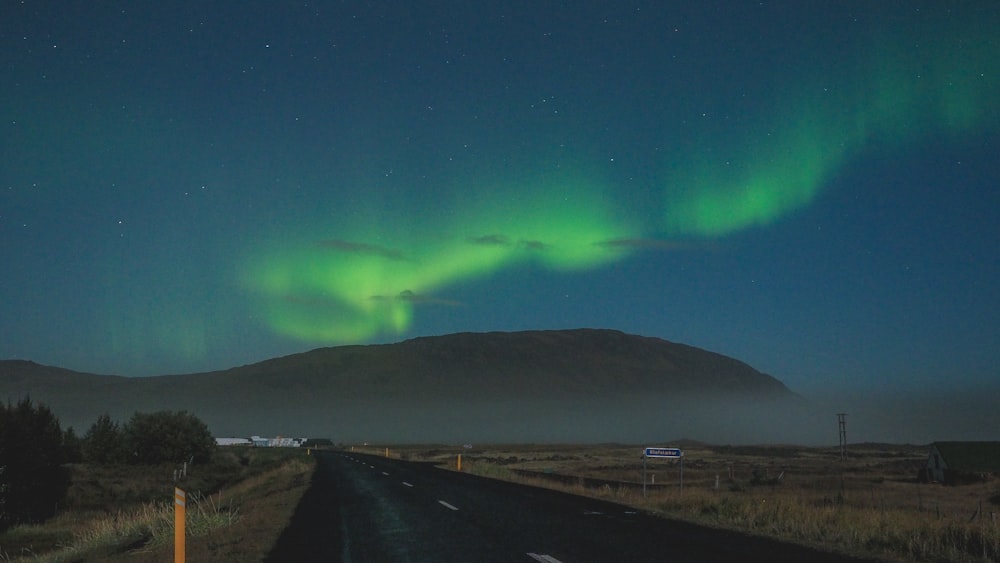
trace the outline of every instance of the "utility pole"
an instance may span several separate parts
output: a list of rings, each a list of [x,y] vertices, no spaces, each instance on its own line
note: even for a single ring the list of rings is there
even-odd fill
[[[841,461],[846,461],[847,457],[846,421],[846,413],[838,413],[839,433],[839,438],[841,457]]]

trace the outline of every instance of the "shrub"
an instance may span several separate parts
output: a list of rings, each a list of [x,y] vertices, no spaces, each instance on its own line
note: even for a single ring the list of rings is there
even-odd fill
[[[323,438],[309,438],[304,441],[301,445],[301,447],[311,448],[324,447],[332,447],[334,446],[333,442],[329,439]]]
[[[76,434],[72,427],[68,427],[63,433],[62,448],[62,458],[65,463],[77,463],[82,461],[82,440]]]
[[[55,514],[58,504],[64,498],[69,486],[69,474],[62,465],[68,461],[64,435],[57,418],[46,406],[32,404],[30,398],[25,398],[13,406],[0,404],[0,462],[2,466],[0,473],[0,530],[16,523],[40,521]]]
[[[206,424],[195,416],[185,411],[162,411],[153,413],[135,413],[122,430],[123,444],[125,448],[126,456],[131,463],[152,464],[173,462],[178,463],[191,460],[201,463],[208,461],[215,448],[215,441]]]
[[[116,463],[124,461],[124,455],[122,433],[117,422],[112,421],[108,414],[103,414],[91,426],[83,438],[82,451],[83,459],[89,463],[104,464]]]

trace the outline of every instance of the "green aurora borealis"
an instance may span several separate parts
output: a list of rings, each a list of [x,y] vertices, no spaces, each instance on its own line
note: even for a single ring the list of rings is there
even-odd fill
[[[12,3],[0,17],[0,258],[0,355],[90,372],[138,376],[209,371],[330,345],[383,343],[447,333],[602,327],[689,344],[735,357],[783,380],[793,389],[933,385],[947,378],[988,383],[1000,378],[995,334],[1000,322],[999,220],[1000,50],[1000,4],[991,1],[779,2],[582,2],[493,1],[280,3],[250,0],[240,3],[104,3],[73,8],[53,3]]]
[[[944,32],[939,29],[880,34],[879,40],[852,47],[839,68],[819,67],[782,77],[784,98],[765,100],[759,113],[748,116],[740,130],[709,130],[689,153],[667,155],[653,189],[660,192],[659,224],[651,228],[643,210],[631,208],[622,190],[597,170],[589,173],[552,171],[500,181],[489,177],[477,178],[475,186],[450,186],[443,192],[451,195],[422,213],[419,226],[405,221],[400,225],[374,211],[352,222],[339,217],[316,233],[286,233],[248,261],[242,280],[260,298],[267,324],[278,333],[310,343],[357,343],[383,334],[404,334],[413,324],[417,305],[461,306],[445,298],[449,285],[486,276],[524,262],[560,272],[604,267],[645,248],[725,237],[737,231],[768,225],[811,204],[848,161],[864,158],[872,146],[899,150],[934,135],[955,136],[996,126],[1000,84],[997,73],[1000,49],[988,30],[963,27]]]
[[[384,331],[404,332],[412,321],[415,302],[434,298],[434,292],[458,280],[484,276],[517,262],[532,261],[551,269],[568,270],[596,267],[616,259],[622,252],[602,245],[629,231],[606,213],[608,205],[601,200],[600,189],[581,180],[554,179],[516,191],[490,192],[501,196],[467,205],[460,219],[448,224],[430,221],[424,232],[397,232],[383,228],[378,233],[350,232],[355,237],[300,245],[298,251],[288,253],[286,244],[258,262],[262,265],[247,276],[268,297],[269,320],[277,331],[305,340],[350,342],[363,340]],[[357,241],[380,240],[378,245]],[[516,205],[504,199],[515,198]]]

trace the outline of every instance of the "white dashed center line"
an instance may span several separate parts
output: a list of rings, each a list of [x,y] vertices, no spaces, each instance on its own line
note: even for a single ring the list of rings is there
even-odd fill
[[[410,483],[405,481],[401,483],[405,486],[413,488],[412,487],[414,486]]]
[[[384,471],[381,473],[385,476],[387,476],[390,474]]]
[[[443,506],[451,510],[455,511],[459,510],[458,508],[450,504],[443,500],[441,500],[437,501]]]
[[[533,559],[540,562],[545,563],[561,563],[559,560],[546,554],[529,553],[526,554]]]

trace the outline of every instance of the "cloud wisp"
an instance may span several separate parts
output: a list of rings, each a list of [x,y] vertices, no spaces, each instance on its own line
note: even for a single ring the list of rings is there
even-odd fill
[[[391,302],[396,301],[416,305],[461,306],[460,302],[424,294],[419,294],[410,290],[404,290],[396,295],[372,295],[369,299],[378,302]]]
[[[330,249],[341,253],[359,255],[373,256],[385,258],[391,260],[406,260],[407,258],[403,252],[398,250],[373,244],[361,243],[338,239],[328,239],[317,242],[317,246],[321,248]]]

